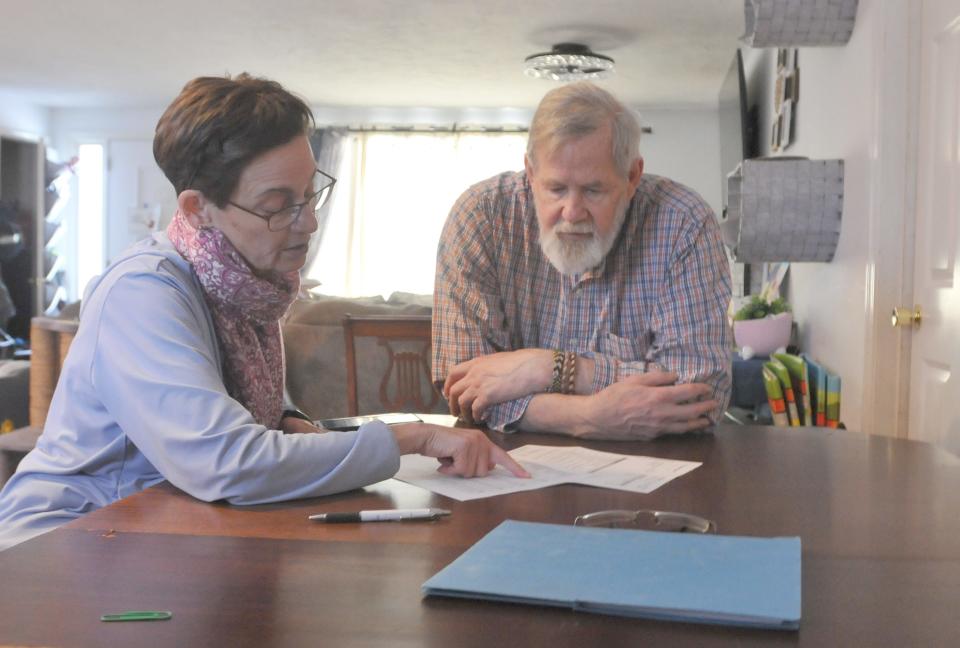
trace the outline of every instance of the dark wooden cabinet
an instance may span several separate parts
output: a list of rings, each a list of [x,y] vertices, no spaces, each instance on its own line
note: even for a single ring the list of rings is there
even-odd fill
[[[42,139],[25,136],[0,134],[0,218],[8,223],[3,228],[7,236],[6,243],[0,243],[0,274],[16,312],[6,323],[6,331],[16,337],[29,339],[31,318],[38,315],[56,315],[66,296],[63,286],[65,277],[65,259],[57,255],[57,249],[62,243],[63,227],[59,219],[60,210],[56,209],[58,195],[51,182],[56,173],[49,170]],[[17,238],[21,239],[18,245],[12,241]]]
[[[36,278],[42,273],[40,247],[44,244],[39,232],[43,199],[43,144],[38,140],[32,140],[26,137],[0,135],[0,202],[6,220],[14,225],[22,240],[22,247],[0,264],[0,271],[17,313],[7,322],[7,330],[12,335],[25,338],[29,336],[30,320],[40,309],[40,297]]]

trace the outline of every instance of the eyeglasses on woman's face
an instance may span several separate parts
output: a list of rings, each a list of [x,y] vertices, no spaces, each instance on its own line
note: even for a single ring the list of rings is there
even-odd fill
[[[691,514],[665,511],[649,510],[609,510],[590,513],[576,517],[574,526],[585,526],[655,530],[676,532],[711,533],[716,533],[716,525],[713,521]]]
[[[327,201],[336,182],[335,178],[317,168],[313,177],[313,190],[306,201],[290,205],[274,211],[258,212],[228,200],[228,203],[234,207],[266,221],[268,229],[272,231],[280,231],[288,228],[298,221],[306,207],[315,212],[321,209]]]

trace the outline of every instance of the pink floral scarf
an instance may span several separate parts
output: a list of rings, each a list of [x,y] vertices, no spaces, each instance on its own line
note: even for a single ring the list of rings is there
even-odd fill
[[[222,354],[225,383],[228,393],[246,407],[258,422],[272,429],[279,429],[283,405],[284,356],[279,322],[299,292],[299,276],[297,272],[265,278],[255,275],[247,262],[222,232],[214,228],[194,228],[179,210],[167,229],[167,235],[177,251],[190,263],[204,290],[206,301],[212,313]]]

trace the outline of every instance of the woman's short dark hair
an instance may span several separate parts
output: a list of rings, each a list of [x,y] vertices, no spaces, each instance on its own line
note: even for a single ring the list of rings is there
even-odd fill
[[[187,189],[197,189],[220,208],[224,207],[234,192],[245,167],[260,154],[309,132],[313,125],[313,115],[306,103],[286,90],[277,82],[244,74],[235,77],[200,77],[188,82],[179,95],[166,110],[157,124],[153,146],[155,160],[178,194]]]

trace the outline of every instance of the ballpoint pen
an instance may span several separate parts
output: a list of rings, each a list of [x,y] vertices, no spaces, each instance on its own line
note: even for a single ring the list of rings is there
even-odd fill
[[[398,509],[370,510],[351,512],[337,512],[309,515],[308,520],[332,523],[339,522],[362,522],[385,521],[416,520],[435,520],[440,517],[450,515],[452,511],[436,508],[418,508],[414,509]]]

